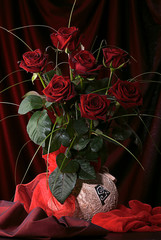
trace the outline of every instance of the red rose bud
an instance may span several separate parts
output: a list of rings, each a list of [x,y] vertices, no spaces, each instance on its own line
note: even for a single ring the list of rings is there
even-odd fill
[[[50,35],[53,45],[57,48],[61,50],[65,50],[66,48],[71,52],[75,50],[78,47],[79,43],[79,30],[75,27],[66,28],[68,27],[62,27],[55,33],[53,33]]]
[[[114,48],[104,48],[103,51],[104,59],[104,63],[106,67],[118,68],[122,66],[126,66],[127,63],[129,59],[129,55],[124,51],[122,49]]]
[[[71,82],[69,78],[70,77],[65,77],[59,76],[55,74],[53,78],[51,80],[47,87],[43,90],[43,93],[46,95],[47,101],[52,102],[56,102],[67,101],[74,97],[75,95],[74,87]]]
[[[139,106],[143,104],[143,99],[138,86],[138,82],[136,82],[122,81],[118,79],[116,83],[109,89],[108,93],[111,95],[115,96],[115,97],[120,104],[121,105],[126,109],[129,108]]]
[[[38,73],[43,71],[43,70],[47,64],[48,58],[48,54],[42,54],[41,50],[39,49],[34,50],[36,51],[30,51],[23,54],[23,61],[22,59],[19,66],[28,72],[34,73]]]
[[[71,68],[74,69],[75,74],[79,75],[84,76],[95,74],[96,74],[97,71],[101,69],[102,66],[101,65],[97,66],[96,60],[92,53],[86,50],[82,50],[80,51],[74,55],[75,56],[70,55],[69,62]]]
[[[82,117],[94,120],[100,119],[105,121],[106,119],[107,113],[109,109],[111,101],[106,98],[108,97],[104,95],[94,94],[90,93],[92,94],[82,95],[81,94],[79,108],[80,108],[81,114]]]

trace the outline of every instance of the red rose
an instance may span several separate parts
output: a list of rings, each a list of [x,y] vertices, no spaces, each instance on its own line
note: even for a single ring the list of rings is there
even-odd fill
[[[66,48],[71,52],[75,50],[78,46],[79,42],[79,30],[75,27],[66,28],[68,27],[62,27],[55,33],[53,33],[50,35],[53,45],[57,48],[61,50],[65,50]]]
[[[75,93],[74,88],[69,78],[70,77],[65,77],[59,76],[55,74],[53,78],[51,80],[47,87],[43,90],[43,92],[46,96],[47,97],[47,101],[52,102],[59,102],[64,100],[65,101],[69,100],[75,96]]]
[[[114,48],[104,48],[103,51],[104,58],[104,62],[107,67],[118,68],[120,65],[125,64],[122,66],[126,66],[126,64],[129,58],[128,59],[128,54],[124,51],[122,49]]]
[[[138,86],[138,82],[136,82],[122,81],[118,79],[116,83],[109,89],[108,93],[111,95],[115,96],[115,97],[120,104],[121,105],[125,108],[125,109],[137,106],[142,105],[143,101],[142,94],[141,96],[140,90]]]
[[[100,70],[101,66],[102,65],[97,66],[95,56],[94,58],[93,54],[86,50],[81,50],[73,56],[70,56],[69,61],[69,63],[71,68],[74,69],[75,73],[78,75],[87,76],[85,75],[95,74],[96,72],[96,71]]]
[[[79,105],[82,117],[94,120],[100,119],[105,121],[106,119],[107,112],[109,108],[111,101],[106,98],[108,97],[104,95],[94,94],[90,93],[92,94],[82,95],[81,95],[80,99],[80,103]]]
[[[43,71],[43,70],[47,63],[48,57],[48,55],[46,54],[42,54],[41,50],[39,49],[34,50],[36,51],[30,51],[23,54],[23,61],[22,59],[19,66],[28,72],[34,73],[38,73],[42,71]]]

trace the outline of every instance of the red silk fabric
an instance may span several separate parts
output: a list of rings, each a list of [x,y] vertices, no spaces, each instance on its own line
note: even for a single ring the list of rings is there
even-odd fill
[[[63,217],[59,220],[53,216],[48,217],[44,211],[41,208],[37,207],[32,210],[30,214],[27,214],[23,206],[23,204],[17,201],[16,203],[6,201],[2,200],[4,201],[0,201],[0,237],[25,239],[23,238],[34,239],[41,239],[51,238],[55,239],[59,238],[63,239],[67,237],[69,238],[76,237],[82,237],[82,238],[86,237],[97,236],[99,237],[107,235],[107,230],[104,229],[89,222],[69,217]]]
[[[91,223],[87,221],[81,220],[71,217],[63,217],[58,220],[55,216],[50,216],[48,217],[43,209],[39,207],[34,208],[29,214],[24,210],[23,204],[18,201],[14,202],[9,202],[0,200],[0,237],[16,237],[20,238],[26,237],[31,239],[36,238],[48,238],[85,237],[94,237],[108,236],[108,232],[122,233],[129,232],[156,232],[161,231],[161,207],[157,207],[153,208],[149,205],[135,200],[129,201],[129,208],[122,205],[119,208],[106,213],[102,213],[96,214],[93,218]],[[127,235],[127,239],[131,239],[132,235]],[[108,239],[113,239],[111,234],[109,234],[110,238]],[[122,236],[126,239],[126,235]],[[136,239],[140,235],[136,235]]]
[[[122,205],[121,204],[119,208],[106,213],[100,213],[96,214],[93,218],[91,222],[113,232],[126,232],[130,231],[143,232],[152,232],[161,231],[161,207],[157,207],[153,208],[149,205],[136,200],[131,200],[129,203],[129,207]]]
[[[49,216],[53,215],[59,219],[60,217],[65,216],[73,216],[75,209],[75,197],[72,195],[67,198],[64,204],[60,204],[54,197],[51,192],[48,185],[48,177],[45,172],[41,174],[37,175],[35,179],[29,183],[27,184],[21,184],[17,185],[15,195],[14,202],[18,201],[24,204],[24,207],[27,213],[31,212],[34,208],[39,207],[43,209],[46,213]]]
[[[98,48],[102,39],[106,40],[108,45],[117,46],[128,52],[134,58],[128,70],[120,74],[126,79],[146,71],[156,71],[161,72],[161,33],[160,29],[161,19],[160,11],[161,7],[161,0],[151,0],[139,1],[127,0],[123,1],[117,0],[94,0],[82,1],[78,0],[73,13],[71,25],[79,28],[82,35],[82,42],[87,50],[91,49],[94,43],[93,51]],[[126,204],[131,199],[137,199],[148,203],[154,206],[160,205],[161,197],[159,186],[161,181],[161,166],[160,155],[156,149],[155,142],[160,150],[161,138],[161,119],[144,117],[144,120],[150,132],[150,137],[142,123],[138,123],[137,119],[134,120],[134,128],[141,138],[143,145],[142,153],[139,157],[139,160],[145,168],[144,172],[133,158],[123,149],[110,143],[108,145],[107,167],[109,168],[111,174],[116,177],[120,203]],[[25,116],[11,117],[0,122],[0,183],[0,199],[11,200],[14,194],[16,184],[20,183],[31,160],[37,149],[37,146],[30,142],[26,144],[29,140],[26,130],[26,125],[29,119],[28,115]],[[1,3],[0,14],[0,26],[10,29],[28,25],[47,25],[57,30],[61,27],[67,26],[73,0],[64,0],[60,1],[56,0],[34,0],[30,1],[22,0],[6,0]],[[31,79],[31,74],[27,74],[22,71],[10,75],[2,81],[3,78],[12,72],[19,69],[18,63],[22,58],[23,53],[29,50],[25,45],[11,34],[0,28],[0,43],[1,49],[0,60],[1,64],[0,75],[0,102],[9,102],[20,104],[22,98],[29,90],[36,90],[41,94],[42,89],[36,80],[34,85],[29,81],[19,85],[22,81]],[[160,87],[160,78],[156,75],[145,75],[142,84],[144,95],[145,113],[154,114],[161,116],[161,109],[160,104],[161,100]],[[33,50],[38,48],[44,51],[47,46],[52,45],[49,35],[55,31],[45,27],[33,27],[12,31],[24,40]],[[24,183],[28,183],[34,179],[36,175],[46,171],[46,167],[40,150],[34,159],[30,167]],[[18,106],[9,105],[4,103],[0,103],[0,119],[17,114]],[[134,154],[137,153],[137,146],[129,142],[125,143]],[[48,50],[52,61],[55,61],[55,55],[51,49]],[[15,171],[17,156],[19,156],[16,173],[17,173],[15,178]],[[19,84],[3,92],[4,89],[15,84]],[[60,53],[59,62],[65,58]],[[149,83],[149,79],[155,80],[155,83]],[[63,67],[69,67],[65,64],[62,64]],[[142,80],[142,76],[137,79]]]
[[[20,184],[16,186],[15,196],[14,198],[14,202],[18,201],[24,204],[24,207],[27,213],[31,212],[35,207],[39,207],[43,209],[46,213],[49,216],[53,215],[59,219],[60,217],[65,216],[73,216],[73,215],[75,211],[75,197],[72,195],[69,196],[64,203],[64,204],[59,203],[56,199],[52,194],[49,187],[48,182],[48,178],[50,173],[54,171],[57,166],[56,161],[56,156],[60,153],[64,153],[66,147],[62,146],[56,151],[48,154],[43,155],[43,157],[47,166],[48,172],[39,174],[30,182],[26,184]]]
[[[60,153],[64,153],[66,149],[66,146],[65,148],[62,144],[61,147],[57,150],[51,153],[47,154],[46,154],[42,156],[45,161],[45,163],[47,167],[47,169],[50,175],[56,168],[57,166],[56,160],[56,156]]]

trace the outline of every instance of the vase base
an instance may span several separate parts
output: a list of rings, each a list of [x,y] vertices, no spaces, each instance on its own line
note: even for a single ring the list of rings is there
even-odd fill
[[[79,182],[75,189],[73,194],[76,196],[76,203],[74,217],[78,217],[78,218],[87,220],[91,220],[94,215],[100,212],[107,212],[117,207],[118,199],[118,192],[115,183],[115,179],[113,176],[106,172],[107,173],[101,173],[97,174],[97,179],[92,181],[92,180],[85,182]]]

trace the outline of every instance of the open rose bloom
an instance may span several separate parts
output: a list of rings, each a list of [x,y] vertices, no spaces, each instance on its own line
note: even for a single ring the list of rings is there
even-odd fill
[[[15,200],[20,199],[24,202],[25,197],[23,193],[24,188],[32,190],[32,196],[28,191],[28,199],[30,199],[26,206],[27,211],[31,210],[37,205],[41,206],[50,214],[59,208],[60,212],[56,215],[68,214],[69,205],[73,206],[70,212],[74,212],[75,206],[75,198],[72,194],[78,180],[85,181],[94,180],[102,167],[108,163],[108,154],[107,149],[108,141],[112,142],[119,146],[123,147],[124,140],[131,137],[133,139],[137,137],[128,122],[128,118],[121,122],[121,117],[133,113],[136,117],[143,103],[143,99],[139,83],[134,79],[124,80],[116,79],[115,70],[119,71],[123,66],[125,68],[128,64],[130,59],[128,54],[121,49],[105,47],[99,51],[91,52],[82,45],[80,40],[81,38],[78,28],[74,27],[63,27],[50,35],[53,46],[60,54],[63,53],[66,58],[64,61],[68,65],[69,71],[65,76],[62,73],[63,64],[56,62],[53,68],[48,61],[48,53],[38,49],[24,53],[22,61],[20,63],[20,67],[30,73],[36,74],[36,80],[39,80],[43,87],[42,92],[29,92],[21,102],[18,112],[22,115],[31,111],[32,113],[27,125],[27,131],[30,139],[42,149],[42,155],[45,161],[47,168],[47,172],[41,175],[27,187],[18,185]],[[100,78],[102,70],[106,75],[105,79]],[[45,196],[42,195],[45,187],[46,185]],[[47,66],[50,66],[50,71],[47,71]],[[135,155],[128,151],[135,159]],[[39,201],[35,201],[38,197]]]
[[[77,75],[84,76],[96,74],[101,69],[101,65],[98,65],[96,60],[92,53],[86,50],[82,50],[70,57],[69,58],[69,63],[71,68],[75,73]]]
[[[129,56],[128,55],[124,50],[114,47],[110,48],[109,46],[108,48],[104,48],[103,51],[104,59],[104,63],[107,67],[111,67],[116,69],[117,68],[121,67],[125,67],[127,64],[129,60]]]
[[[78,28],[74,27],[68,27],[70,28],[65,27],[61,27],[57,32],[58,33],[53,33],[50,35],[53,45],[57,48],[61,50],[63,50],[67,49],[71,52],[75,50],[76,50],[77,46],[78,48],[79,42],[79,32]]]
[[[43,71],[43,70],[47,64],[48,58],[48,54],[43,54],[40,49],[36,49],[35,51],[30,51],[23,54],[23,59],[20,63],[20,67],[27,71],[27,72],[36,73]]]

